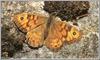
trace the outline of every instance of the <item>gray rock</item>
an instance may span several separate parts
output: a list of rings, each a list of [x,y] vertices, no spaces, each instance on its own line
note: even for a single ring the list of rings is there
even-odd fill
[[[99,30],[98,26],[99,22],[98,21],[99,13],[98,13],[99,11],[98,2],[89,2],[90,4],[89,15],[78,20],[77,22],[80,28],[83,32],[85,34],[83,34],[81,39],[78,43],[74,43],[69,45],[69,44],[64,45],[61,50],[56,53],[53,52],[48,49],[44,46],[36,50],[32,49],[31,49],[24,43],[23,45],[23,41],[25,41],[25,35],[19,31],[18,31],[16,27],[13,23],[11,19],[11,16],[12,18],[13,14],[23,12],[23,11],[26,12],[33,12],[33,11],[46,15],[48,15],[48,13],[46,13],[43,9],[43,1],[37,2],[17,2],[13,1],[11,2],[5,1],[7,2],[3,1],[1,2],[2,6],[1,4],[2,12],[2,19],[1,17],[2,28],[1,26],[2,30],[1,35],[2,39],[1,43],[2,49],[2,58],[6,58],[10,57],[15,58],[22,58],[20,59],[29,58],[97,58],[98,56],[98,50],[97,52],[98,46],[98,41],[99,33],[98,29]],[[10,50],[14,52],[10,53],[14,55],[10,56],[9,57],[9,52]],[[18,43],[17,46],[16,48],[16,43]],[[14,48],[9,48],[9,47],[13,47]],[[19,47],[21,48],[18,48]]]

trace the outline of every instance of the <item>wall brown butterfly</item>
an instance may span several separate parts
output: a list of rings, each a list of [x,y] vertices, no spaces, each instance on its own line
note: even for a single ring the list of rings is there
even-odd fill
[[[26,33],[26,43],[30,46],[34,48],[39,48],[39,47],[44,45],[48,48],[53,51],[57,51],[62,47],[64,43],[72,43],[76,41],[77,41],[81,40],[79,38],[81,37],[81,33],[80,30],[73,25],[73,26],[64,21],[57,20],[56,17],[56,16],[49,15],[51,16],[47,17],[37,14],[33,13],[35,14],[30,13],[22,12],[24,13],[20,13],[15,15],[14,14],[13,21],[21,31]]]

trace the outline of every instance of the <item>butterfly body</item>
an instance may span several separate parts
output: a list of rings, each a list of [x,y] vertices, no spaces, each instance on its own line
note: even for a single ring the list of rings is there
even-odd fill
[[[14,19],[13,20],[18,27],[21,31],[26,32],[26,41],[28,45],[32,47],[37,48],[43,45],[44,45],[51,50],[56,51],[57,51],[62,47],[65,42],[67,43],[71,42],[71,43],[78,40],[81,35],[81,32],[75,27],[71,25],[64,21],[57,20],[56,17],[56,16],[49,15],[51,16],[47,17],[36,14],[22,13],[21,13],[20,14],[14,15]]]

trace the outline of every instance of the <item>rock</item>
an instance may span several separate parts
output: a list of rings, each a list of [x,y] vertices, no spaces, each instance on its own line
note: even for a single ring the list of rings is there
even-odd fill
[[[87,14],[90,7],[89,2],[87,1],[77,1],[79,2],[71,1],[59,1],[61,2],[57,1],[45,1],[44,4],[44,10],[51,14],[52,13],[56,12],[57,17],[58,16],[63,20],[69,21],[70,20],[74,20],[79,16],[86,14]]]
[[[72,6],[75,5],[75,6],[78,6],[79,9],[79,11],[84,11],[84,8],[86,12],[83,12],[86,13],[89,12],[90,14],[88,16],[86,16],[80,19],[76,19],[80,29],[82,30],[82,32],[85,33],[82,35],[82,39],[78,43],[74,43],[69,45],[69,44],[64,45],[61,50],[59,50],[57,53],[55,53],[46,48],[44,45],[44,46],[36,50],[32,49],[27,46],[27,44],[24,43],[25,40],[25,34],[22,33],[22,32],[20,32],[16,27],[15,24],[12,22],[11,18],[15,13],[20,13],[20,12],[31,12],[34,11],[34,12],[37,12],[44,15],[48,15],[48,13],[45,12],[43,9],[43,6],[44,6],[45,9],[47,6],[45,6],[43,5],[43,1],[39,1],[39,2],[27,2],[25,1],[23,2],[23,1],[19,1],[19,2],[18,1],[3,1],[1,2],[1,7],[2,9],[1,10],[3,11],[1,13],[3,15],[1,16],[1,23],[2,25],[1,25],[1,56],[2,58],[11,58],[14,59],[15,58],[25,59],[25,58],[97,58],[99,54],[98,53],[97,49],[98,49],[98,37],[99,37],[99,28],[98,28],[99,23],[98,22],[99,13],[98,12],[99,12],[98,4],[99,5],[98,2],[90,2],[90,1],[89,2],[82,2],[82,3],[78,3],[78,4],[76,4],[77,2],[67,2],[67,3],[70,3],[68,4],[69,5],[69,8]],[[75,18],[76,16],[81,15],[81,12],[77,12],[77,7],[76,8],[75,7],[73,7],[73,11],[70,11],[71,13],[68,14],[71,15],[71,17],[68,18],[64,18],[64,19],[73,19],[73,17],[72,16],[74,16],[75,13]],[[63,12],[60,12],[59,16],[60,16],[60,14],[63,14]],[[62,8],[62,7],[58,6],[59,8],[58,9]],[[84,7],[84,4],[86,4],[86,7]],[[50,11],[50,13],[53,11],[48,9]],[[63,19],[63,17],[62,17],[63,15],[61,15],[62,20]],[[83,4],[78,6],[78,4]],[[65,10],[69,12],[68,10]],[[36,5],[33,4],[35,3]],[[10,9],[9,7],[11,7]],[[68,9],[67,7],[66,9]],[[72,15],[71,13],[73,13]],[[65,16],[66,14],[64,14]],[[70,20],[69,22],[71,22]],[[75,8],[75,11],[74,8]],[[39,4],[37,5],[37,4]],[[44,3],[45,4],[45,3]],[[47,3],[48,4],[48,3]],[[70,4],[70,5],[69,4]],[[88,5],[89,4],[89,5]],[[36,7],[35,7],[36,6]],[[69,9],[70,10],[70,9]],[[76,12],[76,13],[75,12]],[[83,14],[83,13],[82,13]]]

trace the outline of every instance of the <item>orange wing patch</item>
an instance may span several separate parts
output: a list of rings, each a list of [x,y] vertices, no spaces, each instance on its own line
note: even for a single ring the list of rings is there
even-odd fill
[[[44,28],[44,24],[34,29],[29,31],[26,36],[27,39],[26,40],[29,45],[34,48],[37,48],[42,46],[43,44],[43,34]]]
[[[53,21],[53,23],[50,27],[47,39],[45,41],[45,45],[51,50],[55,51],[55,52],[59,50],[63,45],[64,41],[64,39],[67,35],[68,30],[66,28],[66,24],[65,23],[61,21],[55,21],[57,20]]]
[[[13,19],[15,23],[22,32],[28,32],[28,31],[37,27],[45,23],[47,19],[47,17],[34,15],[34,14],[23,13],[19,13],[21,14],[14,15]]]
[[[29,30],[29,28],[27,24],[28,23],[27,14],[28,13],[22,13],[20,14],[14,15],[13,20],[14,22],[21,31],[25,32]]]
[[[71,27],[71,29],[72,30],[68,31],[68,36],[66,38],[67,43],[72,43],[79,40],[81,36],[81,32],[75,27]]]
[[[57,18],[53,16],[47,17],[36,14],[24,13],[19,13],[21,14],[14,15],[14,19],[13,20],[20,30],[27,33],[26,36],[26,41],[28,45],[34,48],[37,48],[43,45],[44,45],[51,50],[56,51],[57,51],[62,47],[64,43],[72,43],[76,41],[78,41],[81,36],[81,32],[74,26],[72,26],[66,22],[62,21],[58,21],[58,20],[54,18]],[[51,18],[51,22],[50,20]]]

